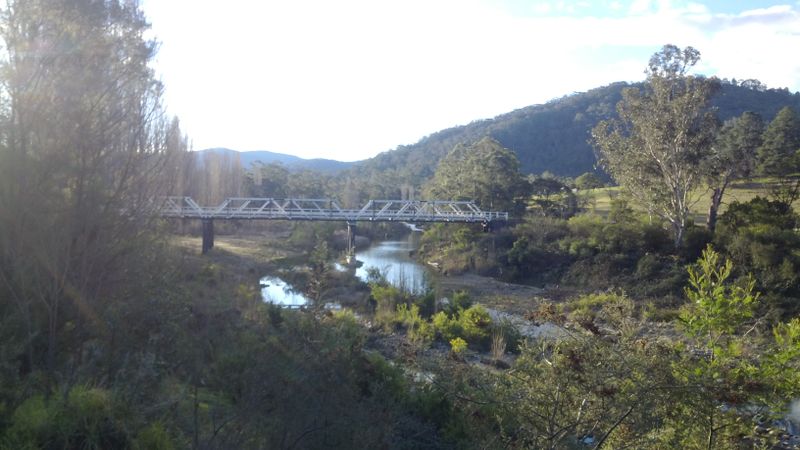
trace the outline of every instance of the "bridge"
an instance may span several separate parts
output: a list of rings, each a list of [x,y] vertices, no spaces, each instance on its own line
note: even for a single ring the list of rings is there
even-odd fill
[[[348,227],[348,255],[353,255],[355,226],[357,222],[408,222],[417,223],[432,222],[481,223],[487,231],[493,222],[508,220],[508,212],[483,211],[471,201],[453,201],[387,200],[370,200],[360,208],[354,209],[343,208],[333,199],[269,198],[228,198],[216,206],[201,206],[190,197],[166,197],[159,215],[168,218],[201,219],[203,226],[203,254],[213,247],[214,237],[213,220],[297,220],[320,221],[345,221]]]

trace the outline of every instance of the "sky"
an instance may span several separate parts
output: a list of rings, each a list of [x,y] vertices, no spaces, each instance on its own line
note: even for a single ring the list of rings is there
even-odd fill
[[[165,103],[170,114],[177,115],[195,150],[221,146],[241,151],[266,150],[304,157],[353,161],[416,142],[428,134],[618,81],[641,81],[650,56],[666,44],[695,47],[702,55],[695,73],[724,78],[757,79],[772,88],[800,89],[800,1],[713,0],[696,2],[661,0],[536,1],[528,0],[193,0],[142,0],[142,6],[161,48],[152,67],[165,85]]]

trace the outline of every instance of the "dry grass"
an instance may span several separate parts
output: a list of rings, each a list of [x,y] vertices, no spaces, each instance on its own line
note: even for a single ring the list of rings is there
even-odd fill
[[[726,191],[719,213],[725,212],[727,205],[735,201],[746,202],[757,196],[765,197],[769,195],[769,187],[775,183],[774,179],[762,178],[745,181],[738,181],[731,184]],[[611,200],[621,195],[621,187],[607,187],[579,193],[586,201],[586,210],[601,215],[606,216],[611,208]],[[700,225],[705,223],[707,213],[710,205],[711,193],[709,189],[705,188],[696,190],[691,210],[696,224]],[[795,202],[795,206],[799,206],[799,202]]]

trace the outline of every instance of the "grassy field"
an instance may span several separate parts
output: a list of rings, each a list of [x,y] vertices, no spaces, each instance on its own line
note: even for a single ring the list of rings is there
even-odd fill
[[[725,193],[719,213],[721,214],[726,210],[727,205],[735,201],[746,202],[757,196],[765,197],[769,196],[769,187],[775,183],[775,179],[763,178],[762,179],[742,180],[731,183]],[[580,192],[579,194],[584,200],[586,209],[601,215],[606,215],[610,210],[611,200],[621,195],[621,187],[609,187]],[[696,224],[705,224],[711,197],[711,191],[706,188],[696,190],[691,208]],[[799,202],[795,202],[794,207],[800,206]]]

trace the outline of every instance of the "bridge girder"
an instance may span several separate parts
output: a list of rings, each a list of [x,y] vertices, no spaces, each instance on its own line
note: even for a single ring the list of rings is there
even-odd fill
[[[219,206],[200,206],[190,197],[167,197],[160,212],[162,217],[213,219],[303,220],[356,222],[363,221],[443,222],[481,222],[508,221],[508,212],[483,211],[471,201],[453,201],[387,200],[369,200],[363,207],[356,209],[341,208],[336,201],[329,199],[310,199],[290,198],[286,199],[238,197],[225,199]]]

